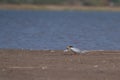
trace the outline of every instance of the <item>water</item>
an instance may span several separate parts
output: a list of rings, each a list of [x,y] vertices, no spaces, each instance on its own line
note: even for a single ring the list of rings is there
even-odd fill
[[[40,49],[38,50],[45,49],[55,49],[59,50],[64,49],[68,45],[72,45],[83,50],[119,50],[120,48],[120,36],[119,38],[120,30],[120,12],[109,12],[85,11],[38,11],[28,11],[6,10],[0,10],[0,48],[20,49],[36,49],[34,50]]]

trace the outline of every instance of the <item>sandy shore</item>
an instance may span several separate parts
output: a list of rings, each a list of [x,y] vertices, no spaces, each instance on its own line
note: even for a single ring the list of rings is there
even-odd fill
[[[0,4],[0,9],[3,9],[12,10],[10,9],[15,10],[77,10],[90,11],[88,10],[92,11],[96,10],[94,11],[120,11],[120,7],[109,7],[105,6],[101,7],[94,7],[90,6],[92,7],[88,6],[89,7],[85,6],[72,6],[66,5],[68,6],[62,5],[35,5],[21,4],[17,5],[13,4],[15,5],[11,4]]]
[[[56,51],[51,50],[41,51],[43,50],[38,51],[32,50],[9,50],[1,49],[0,52],[0,80],[119,80],[120,78],[120,51],[93,51],[86,53],[88,54],[76,55],[72,55],[72,53],[70,52],[66,52],[60,51],[54,50]]]

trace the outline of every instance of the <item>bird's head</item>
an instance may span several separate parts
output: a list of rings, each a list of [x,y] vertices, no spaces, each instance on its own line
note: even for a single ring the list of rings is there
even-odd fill
[[[73,47],[74,46],[67,46],[67,49],[69,49]]]

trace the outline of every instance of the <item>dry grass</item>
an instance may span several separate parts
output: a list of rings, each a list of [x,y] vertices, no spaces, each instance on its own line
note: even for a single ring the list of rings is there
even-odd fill
[[[0,4],[0,9],[9,9],[22,10],[79,10],[90,11],[88,10],[93,11],[120,11],[120,7],[93,7],[79,6],[65,6],[51,5],[28,5],[24,4],[18,5],[4,4],[2,4],[1,6]]]

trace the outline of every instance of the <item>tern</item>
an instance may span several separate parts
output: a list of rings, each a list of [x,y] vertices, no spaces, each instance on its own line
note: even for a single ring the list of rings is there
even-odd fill
[[[64,49],[64,53],[65,52],[71,51],[76,54],[86,53],[88,51],[82,51],[79,49],[72,46],[67,46],[65,51]]]
[[[75,53],[76,54],[81,52],[81,50],[72,46],[67,46],[65,52],[71,51]]]

